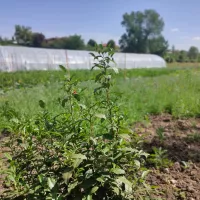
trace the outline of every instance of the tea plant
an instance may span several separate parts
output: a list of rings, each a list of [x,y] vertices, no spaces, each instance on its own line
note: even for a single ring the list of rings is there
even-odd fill
[[[89,94],[89,98],[85,102],[81,99],[85,89],[79,88],[79,82],[72,77],[66,74],[63,83],[63,87],[64,96],[58,98],[58,102],[63,111],[59,115],[54,116],[47,110],[45,102],[41,100],[39,102],[42,112],[35,117],[30,121],[18,122],[18,129],[5,144],[11,151],[5,154],[7,161],[6,166],[8,166],[4,173],[6,176],[6,184],[9,189],[4,195],[3,199],[52,199],[57,200],[72,199],[93,200],[108,199],[141,199],[149,197],[149,188],[145,181],[145,177],[149,172],[143,167],[148,154],[138,148],[134,135],[130,129],[124,125],[124,118],[119,108],[116,95],[111,91],[113,74],[112,70],[116,73],[118,72],[117,68],[113,67],[114,63],[113,57],[114,51],[109,48],[104,48],[101,44],[97,49],[98,54],[91,53],[95,62],[92,69],[97,68],[97,74],[94,81],[99,85],[94,90],[94,94]],[[64,73],[68,71],[62,66],[60,66]]]

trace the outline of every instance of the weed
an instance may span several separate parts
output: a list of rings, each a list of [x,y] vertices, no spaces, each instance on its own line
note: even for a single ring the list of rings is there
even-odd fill
[[[156,131],[156,132],[158,136],[160,141],[163,142],[165,139],[164,128],[163,127],[159,127]]]
[[[157,169],[161,168],[165,168],[170,166],[171,165],[171,161],[167,158],[167,150],[163,150],[162,147],[156,148],[158,147],[153,147],[152,150],[153,148],[153,152],[148,159],[149,163],[154,165]]]
[[[186,140],[189,142],[200,142],[200,134],[198,133],[193,133],[188,135],[187,134]]]

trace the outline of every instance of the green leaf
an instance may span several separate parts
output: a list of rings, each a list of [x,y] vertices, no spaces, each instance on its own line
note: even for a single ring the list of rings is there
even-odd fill
[[[96,193],[96,192],[99,188],[100,187],[96,186],[92,188],[90,192],[90,194],[92,194]]]
[[[120,191],[119,192],[119,188],[112,186],[112,189],[115,194],[119,195]]]
[[[67,72],[67,70],[63,65],[59,65],[60,69],[64,72]]]
[[[85,155],[81,154],[72,154],[71,158],[79,159],[83,159],[81,160],[87,159],[87,157]]]
[[[12,161],[12,156],[8,153],[4,153],[5,157],[9,160]]]
[[[76,159],[75,161],[74,159],[73,165],[74,169],[78,167],[79,167],[79,165],[84,161],[81,159]]]
[[[70,172],[66,172],[62,174],[62,176],[66,184],[68,184],[69,181],[72,176],[73,172],[72,174],[72,171],[68,171]]]
[[[112,67],[112,68],[117,75],[119,72],[118,68],[114,67]]]
[[[47,182],[48,180],[48,187],[52,190],[54,187],[56,183],[56,180],[53,178],[48,178]]]
[[[125,185],[132,188],[132,183],[127,179],[125,178],[127,177],[122,176],[118,178],[117,177],[117,181],[124,183]]]
[[[125,171],[123,169],[115,168],[116,169],[112,169],[111,172],[113,172],[115,174],[120,175],[125,174]]]
[[[46,106],[44,101],[40,100],[39,101],[39,105],[41,108],[45,108],[45,106]]]
[[[68,191],[70,194],[72,190],[78,185],[78,181],[76,181],[72,182],[72,183],[68,185]]]
[[[95,114],[95,116],[101,119],[106,119],[106,118],[105,114]]]
[[[86,109],[87,107],[83,104],[78,104],[82,109]]]
[[[104,180],[100,177],[99,176],[96,180],[101,183],[104,183]]]
[[[92,200],[92,198],[93,200],[92,195],[88,195],[87,198],[87,200]]]
[[[44,182],[43,181],[43,177],[44,178],[42,174],[39,174],[38,177],[40,183]]]
[[[118,136],[123,139],[127,141],[130,141],[131,139],[131,137],[127,134],[119,134]]]
[[[146,171],[144,171],[141,176],[142,179],[144,179],[150,171],[148,170]]]
[[[89,54],[93,57],[95,57],[95,54],[90,52]]]
[[[138,160],[134,160],[134,162],[138,170],[140,167],[140,162]]]

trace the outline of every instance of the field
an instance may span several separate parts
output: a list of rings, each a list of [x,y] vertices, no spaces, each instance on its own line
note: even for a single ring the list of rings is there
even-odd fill
[[[200,68],[194,66],[174,67],[171,66],[165,69],[146,69],[120,70],[118,74],[111,73],[114,78],[114,83],[111,91],[118,99],[118,105],[120,105],[120,112],[124,113],[124,125],[130,127],[142,141],[142,149],[150,154],[150,158],[144,166],[150,171],[147,177],[147,183],[155,186],[154,199],[200,199],[200,177],[198,173],[200,169],[200,121],[198,117],[200,116]],[[0,128],[1,132],[0,139],[5,141],[11,132],[20,131],[16,126],[20,120],[30,121],[44,110],[39,105],[39,101],[45,102],[45,108],[53,117],[64,111],[62,106],[58,106],[58,99],[63,97],[66,93],[61,89],[63,77],[63,71],[34,71],[32,72],[0,73]],[[98,85],[94,81],[94,77],[98,74],[98,70],[94,71],[78,70],[80,71],[70,71],[70,75],[73,76],[81,82],[74,88],[77,88],[77,92],[81,91],[81,103],[87,105],[91,101],[94,88]],[[3,180],[1,187],[3,191]],[[85,87],[87,89],[82,91]]]

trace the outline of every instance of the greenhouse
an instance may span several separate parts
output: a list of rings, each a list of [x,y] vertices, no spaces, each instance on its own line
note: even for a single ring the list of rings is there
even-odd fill
[[[58,70],[60,64],[71,69],[90,69],[94,62],[92,57],[89,53],[89,51],[71,50],[65,50],[38,48],[21,47],[11,46],[0,46],[0,71],[7,71],[7,72],[27,70]],[[166,63],[163,58],[156,55],[146,54],[121,53],[120,53],[116,53],[114,56],[114,59],[118,68],[130,69],[135,68],[161,68],[166,67]]]

